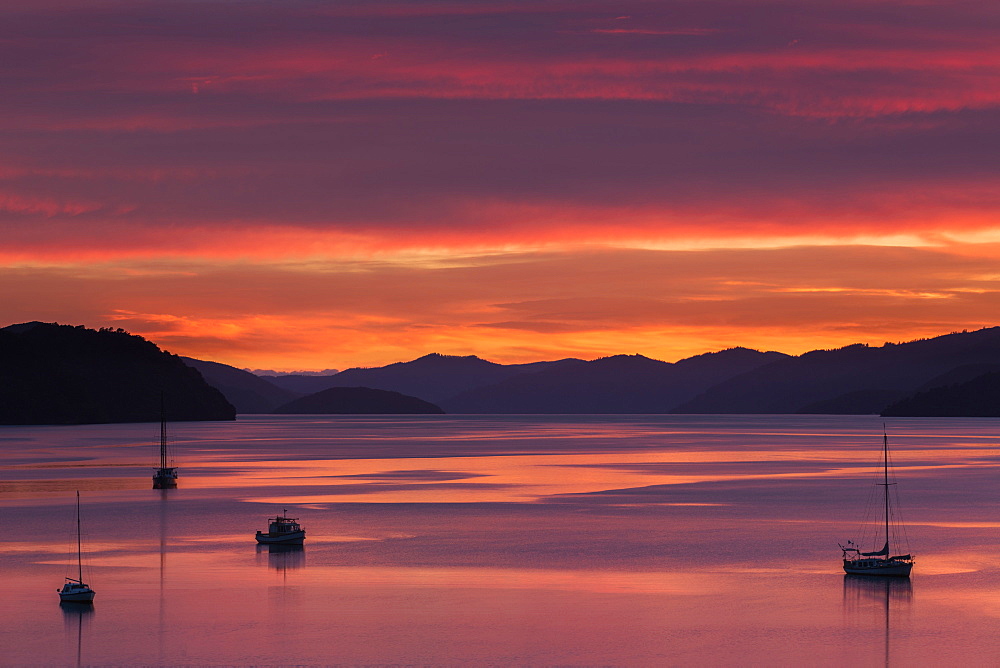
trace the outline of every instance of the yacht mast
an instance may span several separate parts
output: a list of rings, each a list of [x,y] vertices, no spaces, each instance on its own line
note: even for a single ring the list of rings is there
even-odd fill
[[[80,510],[80,495],[78,490],[76,491],[77,511],[77,523],[78,545],[78,582],[82,583],[82,552],[81,533]]]
[[[160,443],[160,469],[164,469],[168,467],[167,463],[166,426],[164,400],[163,395],[161,392],[160,402],[161,406]]]
[[[887,435],[884,428],[883,440],[884,440],[883,456],[884,462],[884,502],[885,520],[886,542],[887,553],[886,558],[890,557],[891,551],[889,548],[890,535],[889,520],[890,513],[889,508],[889,502],[887,456]]]

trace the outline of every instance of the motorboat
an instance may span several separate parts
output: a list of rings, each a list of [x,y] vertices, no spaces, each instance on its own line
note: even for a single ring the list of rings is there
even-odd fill
[[[268,532],[257,531],[255,537],[258,543],[269,544],[300,545],[304,542],[306,531],[299,525],[297,518],[287,518],[287,510],[283,510],[283,514],[269,519]]]

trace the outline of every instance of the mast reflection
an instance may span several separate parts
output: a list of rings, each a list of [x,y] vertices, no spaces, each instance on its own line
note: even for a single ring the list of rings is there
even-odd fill
[[[157,646],[159,659],[162,665],[165,658],[166,606],[165,583],[167,562],[169,528],[168,500],[172,490],[168,488],[161,488],[159,492],[160,501],[159,508],[160,529],[159,534],[159,597]]]
[[[68,635],[75,631],[76,639],[76,667],[84,665],[82,661],[82,643],[83,631],[85,627],[89,627],[90,621],[94,612],[94,606],[90,604],[86,604],[75,602],[61,601],[60,605],[64,618],[64,624]]]
[[[845,573],[843,591],[843,609],[849,620],[872,628],[880,621],[884,629],[884,666],[890,666],[891,630],[891,610],[899,611],[908,609],[912,600],[912,585],[910,579],[888,576],[856,575]]]

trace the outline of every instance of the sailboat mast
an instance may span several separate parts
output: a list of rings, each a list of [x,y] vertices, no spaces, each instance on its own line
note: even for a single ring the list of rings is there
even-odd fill
[[[884,490],[885,527],[886,535],[886,546],[888,549],[890,540],[889,517],[889,493],[888,489],[889,485],[888,480],[887,455],[887,435],[884,429],[884,432]],[[890,549],[886,556],[888,558],[891,553]]]
[[[162,469],[167,468],[166,435],[166,426],[164,400],[162,393],[161,394],[160,400],[161,405],[160,444],[160,468]]]
[[[78,581],[82,583],[82,550],[81,533],[80,510],[80,497],[78,489],[76,492],[77,510],[77,524],[78,546]]]

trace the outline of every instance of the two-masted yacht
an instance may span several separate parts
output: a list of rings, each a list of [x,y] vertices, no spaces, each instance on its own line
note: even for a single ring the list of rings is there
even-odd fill
[[[82,545],[80,515],[80,494],[77,490],[76,497],[77,547],[78,577],[75,579],[67,577],[62,589],[57,591],[62,602],[79,603],[92,603],[96,593],[89,585],[83,582],[82,575]]]
[[[876,487],[882,487],[881,493],[874,494],[868,517],[872,520],[867,525],[865,532],[872,545],[872,550],[864,552],[859,544],[849,540],[846,545],[841,545],[844,572],[849,574],[909,577],[914,564],[913,556],[909,553],[892,555],[893,548],[905,543],[905,539],[899,519],[893,509],[890,488],[896,482],[890,482],[887,433],[883,435],[882,481],[874,483]]]

